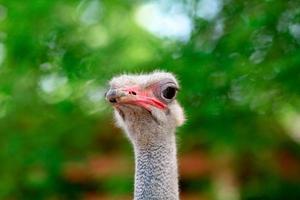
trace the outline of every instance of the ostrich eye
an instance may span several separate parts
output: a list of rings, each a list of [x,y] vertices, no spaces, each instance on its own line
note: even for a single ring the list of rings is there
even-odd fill
[[[172,102],[175,99],[177,92],[179,89],[176,83],[172,80],[168,79],[165,79],[160,81],[154,85],[153,86],[154,89],[153,92],[156,98],[162,102],[166,104],[168,104]]]
[[[165,99],[169,99],[169,100],[174,98],[176,94],[177,89],[173,87],[170,87],[170,86],[166,88],[162,91],[162,95]]]

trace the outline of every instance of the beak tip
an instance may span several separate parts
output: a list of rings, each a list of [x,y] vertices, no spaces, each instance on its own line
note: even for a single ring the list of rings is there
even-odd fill
[[[117,103],[117,96],[118,98],[116,90],[112,89],[111,89],[109,90],[105,93],[105,99],[111,103]]]

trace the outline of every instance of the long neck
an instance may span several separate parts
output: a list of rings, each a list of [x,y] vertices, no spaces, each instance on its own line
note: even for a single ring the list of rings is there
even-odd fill
[[[134,145],[136,164],[135,181],[135,188],[134,199],[137,200],[161,200],[159,199],[177,200],[179,199],[178,184],[177,160],[176,157],[176,142],[175,135],[173,134],[168,136],[165,140],[163,139],[158,142],[152,143],[142,146]]]

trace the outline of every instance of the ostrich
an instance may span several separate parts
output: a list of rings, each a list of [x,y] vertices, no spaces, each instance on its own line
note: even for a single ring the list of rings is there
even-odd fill
[[[106,99],[113,105],[117,126],[123,129],[133,146],[135,155],[135,177],[134,200],[179,200],[177,163],[176,152],[176,144],[175,131],[176,127],[182,125],[185,119],[183,110],[175,98],[179,87],[177,80],[171,73],[157,71],[149,74],[139,75],[123,75],[113,78],[110,82],[110,88],[106,94]]]

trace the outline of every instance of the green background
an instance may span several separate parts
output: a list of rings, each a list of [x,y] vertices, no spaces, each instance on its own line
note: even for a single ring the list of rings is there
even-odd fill
[[[67,1],[51,0],[0,0],[0,199],[10,200],[21,199],[85,199],[89,200],[118,199],[131,199],[133,188],[133,155],[131,147],[124,135],[114,125],[111,108],[103,99],[108,80],[116,74],[149,72],[156,69],[165,70],[175,73],[179,79],[182,87],[178,97],[186,112],[188,121],[178,132],[182,199],[190,200],[197,199],[244,200],[269,199],[300,199],[300,2],[296,0],[215,0],[210,3],[206,0],[143,1],[99,0]],[[183,27],[186,21],[186,32],[178,36],[176,27]],[[161,14],[157,17],[146,9],[159,9]],[[139,16],[148,14],[148,21],[142,25]],[[155,31],[146,28],[151,22],[159,28]],[[170,20],[176,26],[168,29]]]

